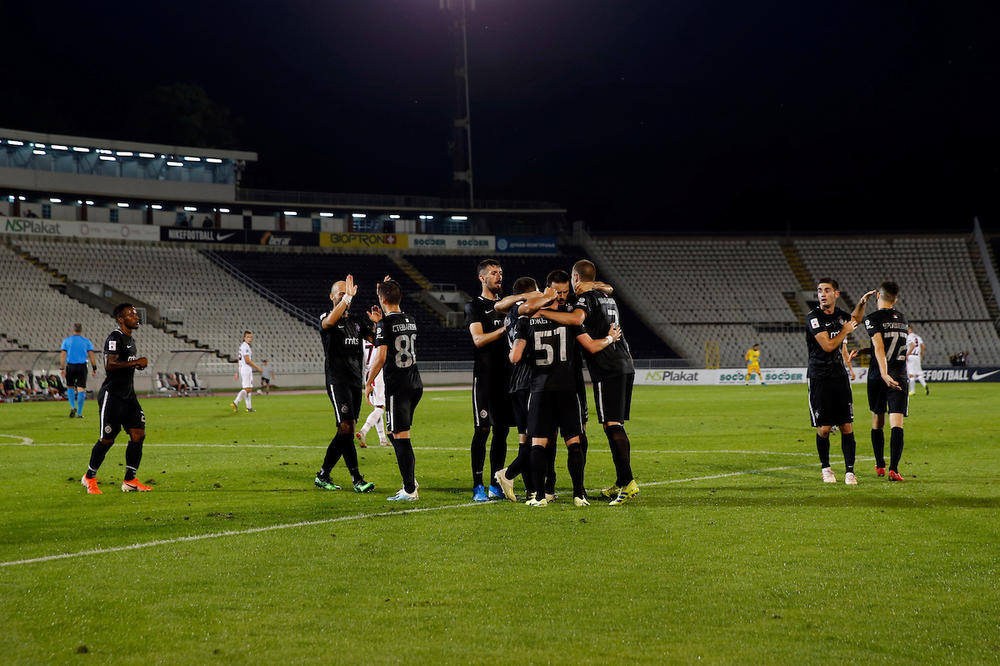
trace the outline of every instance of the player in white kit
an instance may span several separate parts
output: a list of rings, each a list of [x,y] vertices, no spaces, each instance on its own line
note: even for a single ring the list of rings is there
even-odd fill
[[[926,348],[923,340],[910,326],[906,339],[907,351],[906,366],[909,382],[909,395],[914,395],[916,382],[918,380],[925,390],[925,394],[929,394],[929,389],[922,370],[922,358]]]
[[[253,339],[253,332],[244,330],[243,341],[239,347],[238,360],[238,371],[234,378],[241,382],[241,390],[231,404],[234,413],[238,413],[238,404],[242,398],[245,402],[247,412],[254,412],[252,405],[253,382],[252,373],[254,369],[261,373],[261,368],[253,362],[252,357],[251,343]]]
[[[373,390],[369,398],[373,410],[360,430],[356,433],[356,437],[359,441],[359,447],[366,448],[365,438],[368,431],[374,426],[377,430],[380,445],[388,447],[390,444],[386,435],[383,417],[385,404],[385,387],[382,372],[379,372],[373,383]],[[375,356],[374,352],[375,348],[370,340],[363,340],[365,359],[365,377],[367,377]]]

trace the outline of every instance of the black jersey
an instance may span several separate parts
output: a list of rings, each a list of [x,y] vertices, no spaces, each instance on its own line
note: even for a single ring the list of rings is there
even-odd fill
[[[904,315],[893,308],[876,309],[876,311],[865,317],[864,322],[868,334],[872,337],[877,333],[881,334],[886,357],[888,374],[894,378],[906,378],[906,343],[908,323]],[[869,375],[878,375],[877,362],[873,353]]]
[[[531,368],[529,356],[525,353],[519,362],[512,365],[509,386],[509,392],[513,393],[517,391],[529,389]],[[524,301],[520,301],[511,308],[506,317],[507,340],[511,349],[517,340],[517,330],[519,325],[526,329],[528,323],[520,324],[521,320],[526,320],[530,317],[518,315],[518,309]]]
[[[612,324],[620,326],[618,306],[614,298],[597,290],[592,290],[578,296],[574,304],[575,309],[582,309],[586,315],[583,325],[583,330],[596,340],[606,337]],[[620,339],[602,350],[592,354],[584,352],[583,356],[586,360],[592,379],[596,380],[635,372],[630,349],[623,334]]]
[[[824,351],[815,338],[817,334],[826,334],[832,339],[840,333],[845,323],[851,319],[851,315],[842,309],[836,307],[831,314],[826,314],[822,309],[817,307],[808,313],[806,317],[806,336],[809,355],[807,377],[816,378],[846,376],[847,372],[843,359],[840,347],[828,352]]]
[[[101,390],[106,392],[112,397],[118,399],[135,399],[134,382],[135,367],[128,367],[107,371]],[[103,352],[105,356],[124,362],[136,360],[138,356],[134,339],[117,328],[107,338],[104,343]]]
[[[526,343],[522,358],[526,355],[529,359],[530,375],[529,389],[534,392],[545,391],[576,391],[577,336],[585,332],[582,327],[565,325],[539,317],[519,318],[516,333],[516,340],[524,339]]]
[[[474,375],[484,381],[495,381],[505,385],[509,379],[510,367],[508,356],[509,345],[506,339],[502,336],[496,340],[482,347],[474,347]],[[466,326],[468,327],[477,322],[481,324],[483,333],[491,333],[502,327],[504,323],[504,315],[494,309],[496,301],[479,296],[466,305]]]
[[[383,372],[383,376],[387,395],[394,393],[422,389],[423,385],[417,365],[416,344],[417,328],[414,316],[400,312],[393,312],[385,315],[376,326],[374,343],[376,347],[385,345],[387,349]]]
[[[372,332],[372,324],[368,318],[355,316],[346,311],[334,326],[325,328],[321,327],[320,333],[325,357],[325,365],[326,383],[357,387],[363,386],[364,358],[363,339]],[[325,312],[321,318],[321,322],[330,314]]]

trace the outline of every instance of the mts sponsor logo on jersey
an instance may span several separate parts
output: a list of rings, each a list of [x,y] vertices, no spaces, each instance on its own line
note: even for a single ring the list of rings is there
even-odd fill
[[[358,233],[343,232],[321,233],[319,243],[321,247],[373,248],[378,249],[404,249],[409,247],[408,235],[404,234]]]
[[[977,368],[940,368],[924,369],[923,372],[926,380],[930,382],[1000,382],[1000,368],[994,367],[979,367]]]

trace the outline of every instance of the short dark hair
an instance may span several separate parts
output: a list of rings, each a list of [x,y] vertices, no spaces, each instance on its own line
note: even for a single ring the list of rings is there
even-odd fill
[[[754,343],[753,347],[759,347],[760,345],[760,343]]]
[[[479,262],[477,269],[480,276],[489,268],[493,266],[501,267],[498,260],[490,258],[488,258]]]
[[[515,294],[522,294],[538,290],[537,289],[537,283],[534,278],[525,276],[517,279],[513,284],[512,293]]]
[[[593,262],[585,259],[581,259],[574,264],[572,268],[573,273],[577,274],[581,281],[593,281],[596,277],[596,268]]]
[[[377,294],[386,304],[393,305],[398,305],[402,297],[402,292],[399,283],[394,280],[389,280],[378,283],[377,287]]]
[[[74,323],[73,327],[73,331],[78,334],[82,332],[82,324],[80,323]]]
[[[817,285],[825,283],[830,284],[835,290],[840,291],[839,284],[836,280],[828,277],[824,277],[817,280]]]
[[[252,336],[252,331],[248,330],[244,330],[242,337],[244,338],[247,336],[245,335],[251,334]]]
[[[896,282],[887,280],[881,283],[879,287],[880,293],[885,294],[892,297],[892,301],[898,298],[899,290],[899,286]]]
[[[129,308],[133,308],[135,306],[128,302],[123,302],[116,306],[113,311],[113,315],[116,319],[120,317],[123,312]]]
[[[550,286],[555,283],[570,283],[570,275],[565,271],[561,269],[556,269],[549,273],[546,278],[546,286]]]

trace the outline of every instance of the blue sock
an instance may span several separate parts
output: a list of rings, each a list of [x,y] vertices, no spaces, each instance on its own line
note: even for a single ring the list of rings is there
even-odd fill
[[[86,397],[86,391],[82,389],[77,391],[77,416],[82,415],[84,404]]]
[[[71,409],[76,409],[76,389],[72,387],[67,387],[67,396]]]

